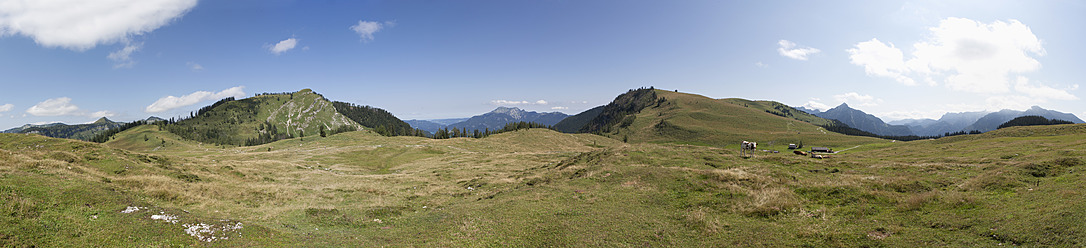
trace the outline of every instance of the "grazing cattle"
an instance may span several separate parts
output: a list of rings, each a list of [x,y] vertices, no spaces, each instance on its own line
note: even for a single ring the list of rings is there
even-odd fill
[[[807,153],[803,151],[797,150],[793,151],[794,154],[803,156],[807,155]]]
[[[744,141],[741,144],[740,156],[744,156],[744,154],[745,154],[749,156],[753,156],[753,152],[755,151],[757,145],[756,142],[752,142]]]

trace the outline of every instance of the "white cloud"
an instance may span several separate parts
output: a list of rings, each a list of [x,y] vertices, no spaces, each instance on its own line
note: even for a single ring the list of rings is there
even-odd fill
[[[197,0],[120,0],[98,1],[70,0],[22,0],[0,0],[0,35],[19,35],[31,38],[40,45],[47,47],[60,47],[73,50],[83,51],[101,44],[112,44],[129,40],[131,37],[147,33],[166,25],[185,14],[197,4]]]
[[[100,111],[92,113],[88,113],[82,110],[77,106],[71,103],[72,98],[64,97],[48,99],[33,106],[27,109],[25,112],[35,116],[69,116],[104,117],[114,116],[116,114],[109,111]]]
[[[898,48],[886,45],[876,39],[856,44],[856,48],[848,50],[853,64],[864,66],[868,75],[888,77],[909,85],[915,85],[915,80],[920,79],[932,85],[942,83],[950,90],[989,94],[1010,92],[1012,74],[1032,72],[1040,69],[1041,65],[1033,56],[1042,56],[1046,54],[1041,42],[1032,32],[1029,27],[1016,20],[1007,22],[997,21],[987,24],[963,18],[948,18],[941,21],[939,26],[931,28],[927,39],[914,44],[910,59],[906,60]]]
[[[548,104],[548,102],[544,100],[539,100],[534,102],[524,101],[497,100],[492,100],[491,103],[493,105],[544,105]]]
[[[893,44],[885,44],[876,39],[872,40],[856,44],[854,48],[845,50],[850,53],[850,63],[857,65],[864,66],[867,75],[887,77],[892,78],[906,85],[916,85],[914,80],[903,75],[908,69],[905,64],[901,50],[893,46]]]
[[[392,26],[396,23],[392,22],[386,22],[383,24],[379,22],[371,21],[364,21],[360,20],[358,24],[348,27],[356,33],[361,37],[361,41],[365,42],[372,41],[374,38],[373,34],[379,31],[387,26]]]
[[[754,65],[757,67],[763,68],[767,68],[768,66],[769,65],[762,62],[758,61],[760,62],[756,62]]]
[[[568,107],[556,106],[555,107],[551,107],[551,110],[565,110],[569,109]]]
[[[838,101],[847,103],[851,103],[857,106],[875,106],[884,101],[869,95],[863,95],[855,92],[843,93],[845,94],[834,95],[834,99]]]
[[[813,99],[801,106],[803,107],[820,111],[824,111],[833,108],[828,105],[818,101],[818,99]]]
[[[65,97],[48,99],[33,106],[26,110],[27,113],[36,116],[50,116],[73,115],[79,111],[79,108],[71,103],[71,98]]]
[[[778,49],[779,54],[786,57],[798,60],[807,60],[808,55],[809,55],[821,52],[819,49],[808,47],[799,47],[794,43],[790,41],[786,40],[780,40],[778,43],[780,47]]]
[[[246,95],[243,90],[244,86],[237,86],[215,93],[204,91],[197,91],[180,97],[172,96],[167,96],[159,99],[145,108],[145,112],[152,113],[162,112],[182,107],[193,105],[204,101],[220,99],[230,97],[240,98]]]
[[[100,111],[92,113],[86,115],[86,116],[95,118],[106,117],[112,117],[116,115],[116,114],[110,111]]]
[[[276,55],[279,55],[296,47],[298,40],[294,38],[289,38],[279,42],[274,45],[268,46],[269,51]]]
[[[5,105],[0,105],[0,112],[6,112],[11,110],[15,107],[14,106],[13,104],[3,104]]]
[[[1078,97],[1069,93],[1065,90],[1061,90],[1039,84],[1037,85],[1030,84],[1028,78],[1019,76],[1014,86],[1015,91],[1022,93],[1035,98],[1043,98],[1061,100],[1078,100]],[[1073,85],[1070,89],[1077,89],[1077,85]]]
[[[136,63],[131,57],[131,53],[138,51],[142,48],[143,43],[131,43],[133,44],[128,44],[123,48],[119,50],[115,51],[111,53],[106,57],[115,62],[114,68],[130,68]]]

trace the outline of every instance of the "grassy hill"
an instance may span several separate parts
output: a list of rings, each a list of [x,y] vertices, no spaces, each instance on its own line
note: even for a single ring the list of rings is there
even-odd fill
[[[844,135],[827,131],[817,125],[828,125],[829,121],[772,101],[753,101],[741,99],[714,99],[698,95],[661,90],[642,89],[638,97],[628,97],[633,91],[616,99],[612,104],[623,102],[631,103],[620,112],[633,114],[616,114],[605,119],[614,119],[610,124],[596,124],[596,128],[591,127],[592,123],[581,131],[597,132],[610,137],[631,142],[668,142],[720,146],[737,146],[743,140],[758,142],[761,148],[776,149],[785,149],[789,143],[802,143],[808,146],[823,146],[841,149],[863,144],[877,143],[890,141],[873,138]],[[644,109],[638,111],[631,111],[639,106]],[[604,119],[602,114],[596,119]],[[605,106],[604,114],[608,112]]]
[[[342,126],[361,129],[360,125],[337,112],[333,104],[322,96],[308,89],[292,93],[265,94],[239,100],[226,99],[204,109],[191,118],[164,126],[164,129],[187,139],[208,143],[232,145],[245,145],[249,143],[262,143],[281,138],[292,137],[313,136],[318,135],[321,129],[334,130]]]
[[[203,168],[182,158],[136,153],[107,147],[100,144],[28,134],[0,134],[0,224],[0,247],[61,247],[91,244],[98,246],[179,246],[198,245],[201,241],[184,230],[202,232],[200,236],[206,240],[217,240],[220,245],[235,246],[251,246],[261,242],[279,240],[275,232],[263,227],[233,220],[231,216],[217,213],[194,213],[186,210],[187,206],[167,204],[178,200],[178,189],[191,190],[198,183],[210,179],[190,174]],[[209,230],[218,231],[213,234]]]
[[[1079,246],[1086,241],[1085,200],[1078,187],[1085,182],[1086,124],[1005,128],[987,133],[908,142],[873,142],[822,160],[788,154],[760,153],[750,159],[738,157],[735,149],[672,143],[627,143],[593,134],[566,134],[544,129],[521,130],[480,138],[429,139],[418,137],[384,137],[369,130],[286,140],[255,146],[226,148],[182,140],[151,125],[130,129],[105,145],[30,135],[0,135],[0,217],[0,246],[51,246],[86,243],[110,246],[507,246],[869,246]],[[215,228],[236,227],[240,221],[242,228],[221,232],[225,238],[207,242],[184,232],[194,224],[215,224]],[[728,102],[736,113],[765,111]],[[722,109],[719,103],[700,105],[704,98],[690,97],[691,105]],[[152,219],[154,215],[175,215],[178,224]],[[131,205],[144,209],[131,214],[120,213]],[[143,153],[115,149],[108,146],[148,151]],[[687,96],[659,94],[681,100]]]

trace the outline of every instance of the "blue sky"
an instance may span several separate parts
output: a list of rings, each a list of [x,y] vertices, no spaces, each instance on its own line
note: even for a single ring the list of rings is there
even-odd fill
[[[260,92],[285,92],[311,88],[331,99],[384,108],[403,119],[467,117],[505,106],[573,114],[605,103],[629,89],[648,86],[721,98],[733,97],[777,101],[796,106],[825,108],[844,103],[886,119],[935,118],[946,112],[1010,109],[1022,110],[1034,105],[1086,117],[1082,84],[1086,37],[1086,4],[1075,1],[706,1],[272,1],[121,0],[89,3],[75,0],[0,0],[0,128],[47,122],[86,123],[105,115],[119,121],[184,115],[225,96],[247,97]]]

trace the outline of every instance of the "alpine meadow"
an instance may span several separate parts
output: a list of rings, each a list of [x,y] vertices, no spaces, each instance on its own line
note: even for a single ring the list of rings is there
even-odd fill
[[[1078,84],[1086,35],[1071,23],[1086,23],[1086,5],[1062,2],[738,2],[695,1],[689,2],[598,1],[552,2],[259,1],[131,0],[95,3],[68,0],[0,1],[0,122],[10,128],[0,134],[0,247],[998,247],[1086,247],[1086,122]]]

